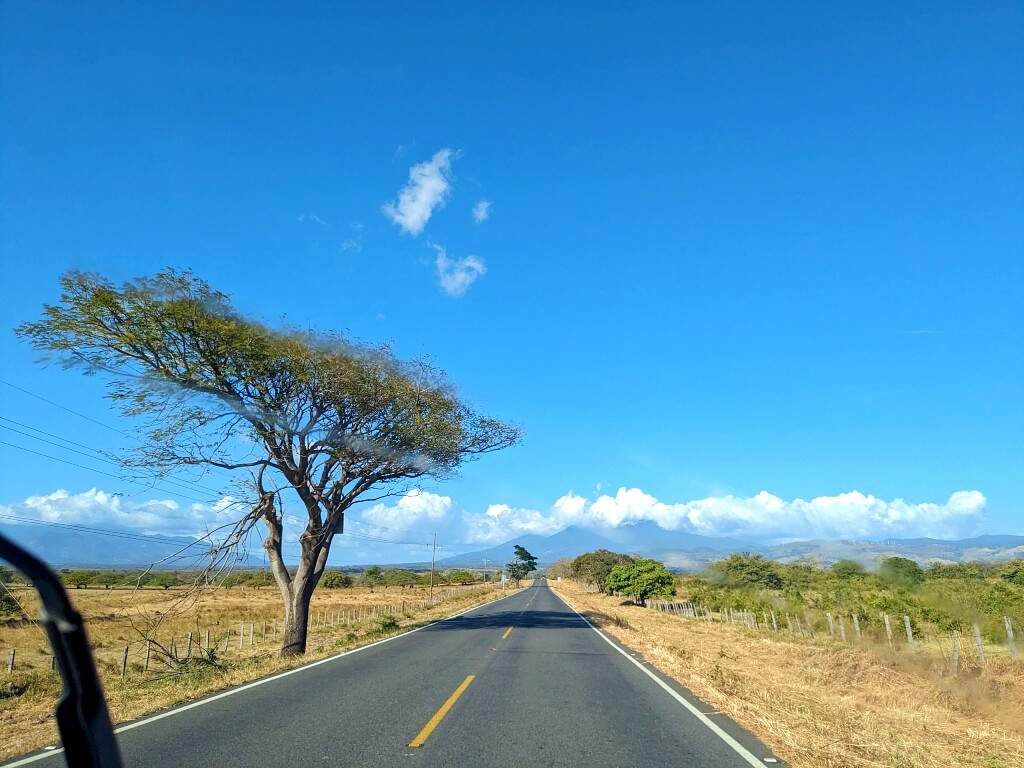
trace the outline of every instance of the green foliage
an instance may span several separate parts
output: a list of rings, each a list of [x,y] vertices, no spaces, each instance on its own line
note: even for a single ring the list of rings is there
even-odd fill
[[[10,583],[13,579],[14,573],[11,569],[6,566],[0,565],[0,584],[5,584]]]
[[[920,566],[913,560],[897,556],[884,558],[879,568],[878,574],[880,579],[899,588],[913,588],[922,583],[924,579],[924,573]]]
[[[832,574],[841,579],[845,580],[853,578],[865,576],[867,572],[863,565],[856,561],[847,559],[837,561],[830,568]]]
[[[93,583],[95,579],[99,576],[99,572],[94,570],[72,570],[65,573],[61,574],[63,580],[66,585],[76,588],[83,588]]]
[[[712,564],[707,570],[707,578],[711,581],[734,587],[761,587],[769,589],[782,589],[784,582],[777,563],[765,559],[762,555],[743,554],[733,554],[724,560]]]
[[[572,561],[570,568],[573,577],[592,584],[603,590],[605,582],[610,572],[615,566],[632,562],[634,558],[628,555],[616,553],[604,549],[600,549],[579,556]]]
[[[382,583],[382,569],[378,566],[374,565],[367,568],[362,575],[360,579],[361,584],[370,588],[371,590]]]
[[[379,622],[380,630],[384,632],[395,630],[399,627],[399,622],[395,616],[389,614],[380,617],[378,621]]]
[[[635,559],[630,562],[614,566],[605,581],[605,591],[609,594],[618,593],[627,595],[643,606],[648,598],[656,596],[667,596],[675,594],[673,575],[667,571],[662,563],[652,559]]]
[[[520,585],[521,580],[536,569],[537,558],[520,545],[514,545],[514,551],[516,560],[506,565],[506,570],[510,579],[514,581],[517,587]]]
[[[322,574],[319,585],[328,589],[347,588],[352,586],[353,580],[348,574],[340,571],[326,571]]]
[[[0,590],[0,617],[18,616],[22,613],[21,606],[15,598],[5,590]]]
[[[1024,559],[1015,559],[1007,562],[999,571],[999,577],[1011,583],[1024,586]]]
[[[468,570],[463,569],[454,571],[451,575],[451,582],[458,584],[469,584],[474,583],[478,580],[476,574]]]

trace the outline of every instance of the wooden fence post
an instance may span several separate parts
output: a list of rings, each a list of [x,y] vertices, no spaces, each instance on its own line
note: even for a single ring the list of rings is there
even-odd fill
[[[208,628],[205,632],[205,647],[208,652],[210,649],[210,631]]]
[[[249,646],[252,647],[254,642],[254,623],[250,623],[249,642]]]
[[[833,617],[831,612],[826,612],[826,617],[829,628],[830,635],[834,637],[835,633],[835,629]]]
[[[776,618],[774,611],[770,611],[771,621],[774,633],[778,633],[778,626]]]
[[[845,626],[843,617],[839,615],[838,620],[838,624],[840,635],[841,640],[844,644],[847,642],[847,638]]]
[[[788,628],[789,633],[792,637],[793,633],[794,635],[792,621],[790,616],[787,612],[786,616],[786,620]]]
[[[243,647],[244,641],[244,621],[240,626],[238,647],[240,651]]]
[[[148,671],[149,664],[150,660],[151,650],[151,640],[147,638],[146,643],[145,659],[144,666],[144,671]]]
[[[911,651],[915,651],[915,644],[913,635],[912,630],[910,617],[907,615],[904,616],[904,621],[908,645]]]
[[[883,613],[883,617],[887,640],[889,646],[891,650],[895,650],[894,645],[893,635],[891,625],[889,617],[887,613]]]
[[[856,638],[859,642],[862,639],[860,626],[858,617],[855,613],[853,616],[853,620],[855,631]]]
[[[957,676],[959,671],[959,657],[960,653],[959,634],[958,630],[952,630],[952,672],[954,676]]]
[[[1003,617],[1008,643],[1008,648],[1012,659],[1019,660],[1018,651],[1015,643],[1015,639],[1011,621],[1007,615]]]
[[[9,656],[8,673],[13,673],[15,666],[16,653],[16,649],[12,649]]]
[[[977,648],[979,660],[983,665],[985,662],[984,650],[982,638],[979,625],[976,622],[973,626],[973,632]]]
[[[129,647],[127,644],[124,648],[122,661],[121,672],[120,677],[124,678],[126,674],[127,665],[129,653]]]
[[[193,633],[190,631],[187,635],[186,659],[189,659],[191,654],[193,639]]]

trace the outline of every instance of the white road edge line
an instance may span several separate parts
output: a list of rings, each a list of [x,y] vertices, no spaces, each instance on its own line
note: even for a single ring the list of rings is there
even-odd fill
[[[250,689],[318,666],[367,649],[385,643],[407,636],[512,596],[519,593],[510,593],[481,604],[415,629],[405,632],[301,666],[227,690],[204,699],[170,709],[114,729],[114,733],[118,734],[227,697]],[[46,747],[47,751],[8,763],[0,763],[1,768],[13,768],[64,753],[63,747]]]
[[[608,644],[649,677],[709,729],[729,746],[751,766],[763,767],[763,762],[756,757],[726,732],[650,670],[626,652],[574,608],[556,591],[550,590],[568,607],[575,613]]]

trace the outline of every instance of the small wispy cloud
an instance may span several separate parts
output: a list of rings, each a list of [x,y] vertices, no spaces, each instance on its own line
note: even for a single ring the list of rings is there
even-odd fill
[[[451,162],[459,156],[458,152],[446,148],[439,151],[428,161],[412,166],[409,172],[409,182],[399,193],[397,201],[387,203],[382,206],[382,212],[405,232],[414,236],[418,235],[424,228],[436,208],[443,206],[448,196],[451,186]]]
[[[439,283],[443,291],[452,297],[461,297],[472,284],[482,275],[486,273],[486,267],[482,259],[471,255],[461,259],[453,259],[448,257],[445,249],[441,246],[432,243],[431,246],[438,252],[435,262]]]
[[[319,226],[326,230],[331,230],[331,225],[315,214],[304,213],[297,216],[297,221],[301,223],[311,223]]]
[[[477,223],[481,223],[485,221],[489,218],[492,204],[489,200],[481,200],[475,204],[472,210],[473,219]]]
[[[350,237],[345,239],[341,242],[341,250],[345,252],[360,252],[362,249],[362,233],[364,225],[354,221],[350,226],[350,228],[354,234]]]

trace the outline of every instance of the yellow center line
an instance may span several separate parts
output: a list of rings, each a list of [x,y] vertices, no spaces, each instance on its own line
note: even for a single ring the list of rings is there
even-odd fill
[[[414,739],[408,746],[411,748],[420,748],[475,678],[475,675],[468,675],[458,688],[457,688],[428,722]]]
[[[509,627],[505,632],[503,635],[501,639],[503,640],[507,638],[510,634],[513,628],[514,627]]]

